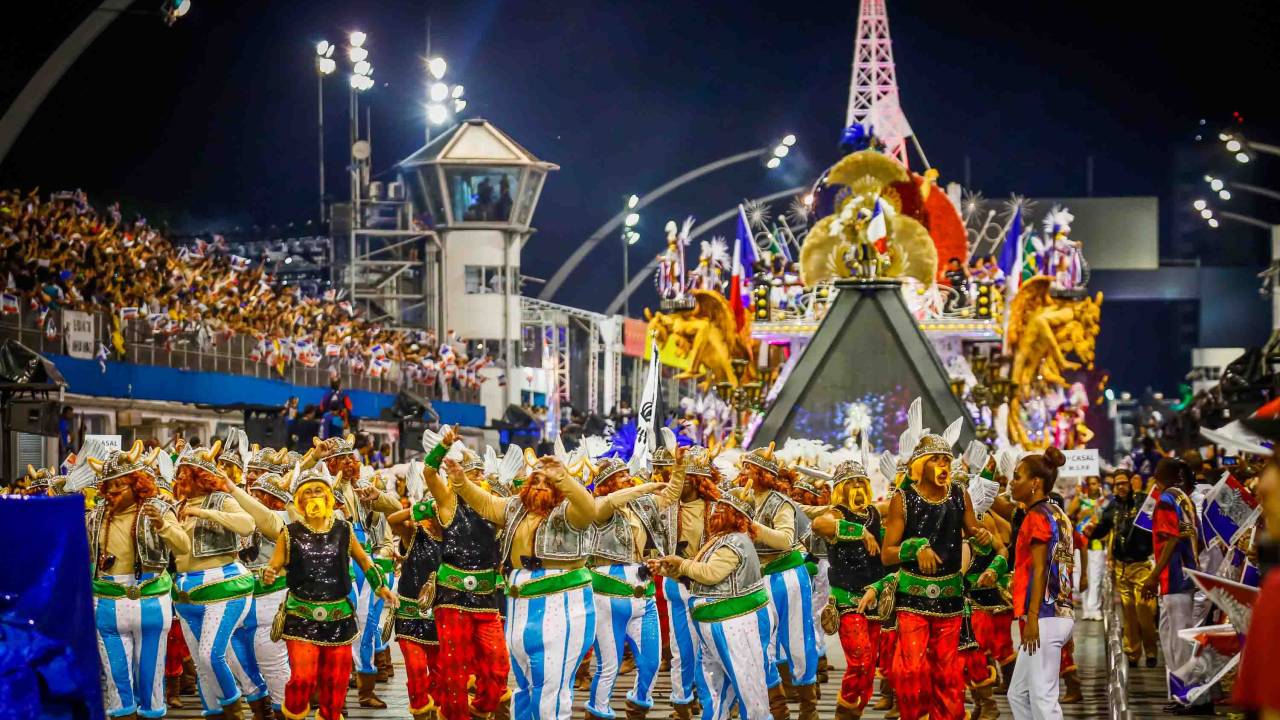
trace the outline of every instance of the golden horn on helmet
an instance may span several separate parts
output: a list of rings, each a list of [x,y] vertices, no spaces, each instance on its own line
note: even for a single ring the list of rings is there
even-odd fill
[[[140,458],[145,446],[142,440],[135,440],[135,441],[128,452],[124,453],[125,457],[131,462],[137,462]]]
[[[148,465],[152,465],[156,463],[156,461],[161,451],[159,447],[154,448],[144,457],[143,462]]]
[[[537,463],[538,457],[535,451],[531,448],[526,447],[524,450],[525,463],[531,466]]]
[[[313,447],[317,447],[321,446],[322,442],[318,436],[312,436],[313,443]]]
[[[354,446],[355,439],[355,435],[350,433],[345,436],[346,442]]]
[[[257,443],[252,443],[250,447],[251,451],[251,452],[256,453],[261,449],[261,446]]]
[[[204,455],[205,459],[211,461],[215,461],[221,452],[222,446],[222,440],[215,440],[212,446]]]
[[[90,466],[95,472],[99,473],[103,470],[104,465],[103,461],[97,458],[89,457],[91,458],[87,458],[87,462]]]
[[[282,464],[288,461],[289,450],[286,448],[280,448],[271,458],[272,462],[276,464]]]
[[[36,468],[31,464],[27,464],[27,474],[32,477],[35,477],[37,473]]]

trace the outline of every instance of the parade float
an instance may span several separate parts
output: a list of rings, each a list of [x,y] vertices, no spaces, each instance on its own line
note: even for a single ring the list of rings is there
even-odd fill
[[[1094,367],[1094,345],[1100,328],[1102,296],[1088,292],[1089,272],[1080,240],[1071,236],[1071,211],[1059,205],[1043,209],[1016,195],[1005,201],[991,201],[954,183],[942,186],[937,168],[914,173],[907,165],[907,139],[924,155],[898,107],[896,84],[871,98],[851,97],[849,122],[840,140],[841,157],[783,211],[748,202],[740,208],[735,239],[706,241],[693,269],[686,269],[689,222],[668,224],[668,245],[656,264],[660,308],[645,312],[661,363],[672,368],[680,390],[680,418],[703,443],[756,444],[793,436],[813,438],[834,446],[853,446],[865,434],[877,450],[890,449],[905,428],[911,400],[923,397],[926,425],[941,429],[957,416],[966,418],[965,433],[996,447],[1018,445],[1029,450],[1084,447],[1093,436],[1089,416],[1105,389],[1106,375]],[[854,78],[860,77],[859,62],[884,69],[886,60],[855,50]]]

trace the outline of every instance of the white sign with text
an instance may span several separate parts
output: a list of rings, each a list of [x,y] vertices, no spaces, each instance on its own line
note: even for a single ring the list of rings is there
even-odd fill
[[[85,312],[66,310],[62,312],[63,329],[67,354],[74,358],[87,359],[93,359],[95,355],[95,319],[93,315]]]
[[[1059,472],[1060,477],[1083,477],[1099,475],[1099,454],[1097,449],[1079,449],[1063,450],[1066,462]]]
[[[118,450],[122,449],[122,437],[119,435],[85,435],[85,442],[87,445],[90,441],[95,440],[102,444],[108,452],[112,450]]]

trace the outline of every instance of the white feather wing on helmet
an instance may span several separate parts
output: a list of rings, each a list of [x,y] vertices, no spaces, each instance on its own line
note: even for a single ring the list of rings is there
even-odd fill
[[[504,485],[509,486],[525,467],[525,457],[520,447],[511,444],[499,464],[497,475],[500,483]]]
[[[1000,487],[996,481],[987,479],[975,473],[971,477],[967,488],[975,516],[981,516],[988,511],[999,493]]]
[[[986,444],[974,438],[967,446],[962,456],[964,464],[970,473],[976,474],[981,473],[986,466],[990,455],[990,451]]]
[[[878,467],[881,474],[886,483],[892,485],[896,476],[897,464],[895,456],[890,452],[886,450],[879,455]]]
[[[963,426],[963,417],[955,419],[943,432],[942,436],[949,446],[954,447],[960,437]]]
[[[416,459],[411,461],[405,471],[406,489],[406,495],[411,505],[415,504],[421,501],[425,495],[426,491],[424,478],[423,463]]]

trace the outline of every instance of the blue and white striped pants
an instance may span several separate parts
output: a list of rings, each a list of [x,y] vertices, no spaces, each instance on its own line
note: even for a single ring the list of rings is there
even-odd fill
[[[285,688],[291,673],[285,641],[273,642],[270,637],[271,627],[278,608],[287,596],[287,591],[282,589],[266,595],[254,596],[251,607],[236,635],[232,647],[237,660],[242,668],[256,668],[265,681],[274,707],[279,709],[284,701]],[[250,701],[257,699],[246,694],[246,699]],[[247,649],[249,654],[241,655]]]
[[[661,632],[655,597],[616,597],[593,592],[596,615],[594,650],[595,654],[595,673],[592,681],[587,709],[599,717],[614,718],[610,700],[616,681],[625,646],[629,645],[635,658],[637,675],[634,688],[627,694],[627,699],[638,706],[648,708],[653,705],[652,692],[661,658]],[[646,585],[649,578],[641,579],[639,575],[641,566],[637,564],[616,564],[597,568],[596,572],[608,575],[633,586]]]
[[[251,652],[243,650],[244,637],[235,635],[251,608],[252,596],[205,604],[174,603],[174,611],[181,621],[181,626],[197,672],[198,687],[205,715],[221,714],[224,707],[241,699],[241,686],[260,699],[267,694],[266,684],[256,667],[245,668],[238,658],[251,656]],[[191,591],[200,586],[244,574],[248,571],[237,561],[220,567],[176,574],[175,587],[180,591]],[[237,650],[228,653],[234,644]]]
[[[798,686],[811,684],[816,681],[818,650],[818,638],[813,621],[814,611],[811,579],[805,567],[801,565],[793,568],[764,576],[765,585],[777,622],[771,634],[770,654],[776,664],[786,663],[790,670],[793,683]]]
[[[567,720],[571,717],[574,675],[595,637],[595,609],[592,590],[589,586],[535,598],[507,598],[505,633],[517,687],[512,696],[512,720]],[[517,586],[536,579],[565,573],[562,569],[529,570],[517,569],[508,574],[507,587]]]
[[[702,695],[699,644],[694,622],[689,615],[689,604],[691,596],[685,586],[674,578],[662,577],[664,596],[667,604],[671,654],[670,671],[672,690],[670,700],[672,704],[686,704],[696,700],[695,689]]]
[[[766,664],[760,660],[767,656],[766,640],[769,636],[771,621],[768,604],[754,612],[716,623],[694,622],[702,654],[700,667],[702,683],[706,688],[702,719],[707,720],[723,720],[728,717],[733,706],[737,705],[742,720],[767,720],[770,716]],[[694,606],[706,601],[701,598],[694,598]]]
[[[163,688],[167,639],[173,616],[173,607],[170,595],[132,599],[94,598],[97,643],[105,679],[103,686],[107,716],[116,717],[136,713],[142,718],[157,718],[163,716],[166,711]],[[156,573],[144,573],[139,580],[131,573],[126,575],[102,576],[105,580],[128,586],[138,585],[154,577]]]
[[[817,574],[811,578],[812,586],[811,594],[813,611],[812,616],[812,623],[814,628],[821,628],[821,615],[830,593],[830,583],[829,576],[830,564],[828,558],[818,558],[817,563]],[[825,638],[815,632],[817,649],[819,658],[826,657],[826,645]]]
[[[350,598],[354,608],[357,627],[357,636],[351,647],[355,672],[362,674],[374,674],[378,671],[375,662],[375,653],[383,647],[380,638],[381,629],[380,624],[385,601],[374,592],[363,572],[353,561],[352,566],[354,573]],[[383,573],[388,587],[394,588],[394,573]]]

